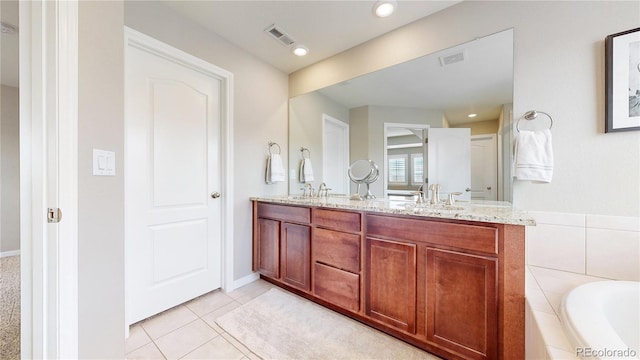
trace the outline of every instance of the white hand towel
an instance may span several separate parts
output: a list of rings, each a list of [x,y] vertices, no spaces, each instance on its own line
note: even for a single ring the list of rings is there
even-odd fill
[[[272,154],[267,160],[267,165],[265,179],[266,183],[269,184],[277,182],[281,182],[285,181],[285,173],[281,156],[278,154]]]
[[[311,161],[309,158],[305,158],[303,161],[302,165],[303,169],[303,174],[304,182],[309,182],[314,181],[314,176]]]
[[[519,180],[525,180],[545,182],[547,183],[551,182],[553,171],[553,162],[552,137],[549,128],[542,131],[520,131],[517,135],[515,143],[515,153],[514,176]]]

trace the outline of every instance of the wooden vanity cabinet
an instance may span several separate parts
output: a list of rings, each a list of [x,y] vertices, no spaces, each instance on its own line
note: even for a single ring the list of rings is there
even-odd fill
[[[412,335],[416,333],[416,315],[417,275],[419,270],[417,264],[417,248],[416,244],[366,237],[366,248],[365,315],[375,320]]]
[[[281,280],[288,285],[307,291],[311,289],[311,273],[310,264],[311,242],[311,226],[288,223],[284,222],[282,225],[282,232],[280,245],[281,249]]]
[[[361,241],[362,237],[361,214],[354,212],[332,210],[316,208],[313,211],[312,261],[313,265],[313,295],[341,308],[357,313],[361,310]]]
[[[447,359],[524,359],[524,226],[419,217],[415,216],[337,210],[317,207],[304,207],[254,202],[254,269],[273,282],[301,290],[300,294]]]
[[[278,280],[288,285],[304,291],[309,291],[311,287],[311,243],[310,208],[260,203],[254,203],[254,215],[253,270],[258,272],[267,277]]]
[[[469,359],[497,359],[498,334],[497,329],[497,259],[493,257],[473,255],[454,251],[447,251],[426,247],[426,310],[425,314],[426,326],[426,341],[445,349],[453,350]]]
[[[516,310],[512,307],[506,310],[498,297],[511,292],[523,292],[522,284],[509,284],[501,289],[498,284],[503,278],[499,273],[501,267],[499,250],[503,245],[500,229],[504,229],[504,225],[457,222],[389,215],[366,214],[366,225],[365,304],[365,315],[377,321],[425,342],[426,347],[433,351],[439,350],[453,358],[478,359],[519,358],[505,355],[509,353],[523,355],[522,349],[512,349],[504,333],[504,326],[498,326],[500,318],[506,313],[513,314]],[[507,335],[522,341],[524,333],[522,327]],[[523,269],[514,268],[514,277]]]
[[[257,224],[254,228],[254,237],[261,240],[254,242],[253,270],[258,272],[268,277],[276,279],[280,277],[280,235],[281,221],[256,217]]]

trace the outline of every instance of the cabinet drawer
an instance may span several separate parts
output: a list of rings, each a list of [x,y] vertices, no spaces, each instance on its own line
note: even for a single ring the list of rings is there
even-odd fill
[[[435,221],[394,217],[389,216],[367,215],[367,236],[376,236],[422,242],[493,254],[497,254],[497,248],[498,232],[497,228],[482,226],[450,223]]]
[[[313,221],[316,226],[324,227],[347,232],[361,232],[361,215],[358,213],[321,209],[314,209]]]
[[[261,217],[301,223],[310,223],[310,208],[281,205],[258,203],[257,216]]]
[[[345,233],[337,231],[315,228],[314,230],[312,248],[314,261],[323,263],[335,267],[355,273],[360,272],[360,235]]]
[[[338,306],[354,311],[358,311],[360,307],[360,282],[359,275],[354,274],[334,268],[322,264],[314,263],[314,280],[313,291],[316,296]]]

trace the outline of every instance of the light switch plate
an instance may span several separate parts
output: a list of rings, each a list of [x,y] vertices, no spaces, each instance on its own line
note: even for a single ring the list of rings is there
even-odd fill
[[[111,151],[101,150],[97,149],[93,149],[93,176],[115,176],[115,152]]]

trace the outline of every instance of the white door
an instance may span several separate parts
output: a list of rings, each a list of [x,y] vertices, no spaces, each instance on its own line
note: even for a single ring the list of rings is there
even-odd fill
[[[221,201],[212,195],[220,190],[221,182],[220,161],[221,81],[175,59],[157,55],[146,47],[129,44],[126,49],[125,70],[125,130],[125,183],[127,267],[127,322],[131,324],[217,288],[221,287]]]
[[[19,39],[20,143],[20,241],[21,284],[20,340],[21,358],[78,358],[78,245],[77,228],[78,193],[77,182],[78,177],[77,128],[78,114],[77,41],[78,3],[70,1],[23,1],[16,5],[19,18],[20,35]],[[62,218],[48,220],[48,208],[62,210]]]
[[[471,137],[471,198],[481,200],[497,200],[498,189],[497,188],[497,141],[495,133],[494,134],[478,135]]]
[[[441,188],[440,192],[442,200],[446,200],[446,196],[451,192],[459,192],[463,193],[456,199],[470,200],[470,192],[465,190],[470,189],[470,166],[470,128],[428,128],[428,176],[429,184],[439,184]]]
[[[328,187],[332,189],[329,193],[349,195],[349,180],[348,176],[349,160],[349,128],[348,124],[324,114],[323,115],[323,177],[321,180],[325,182]]]

